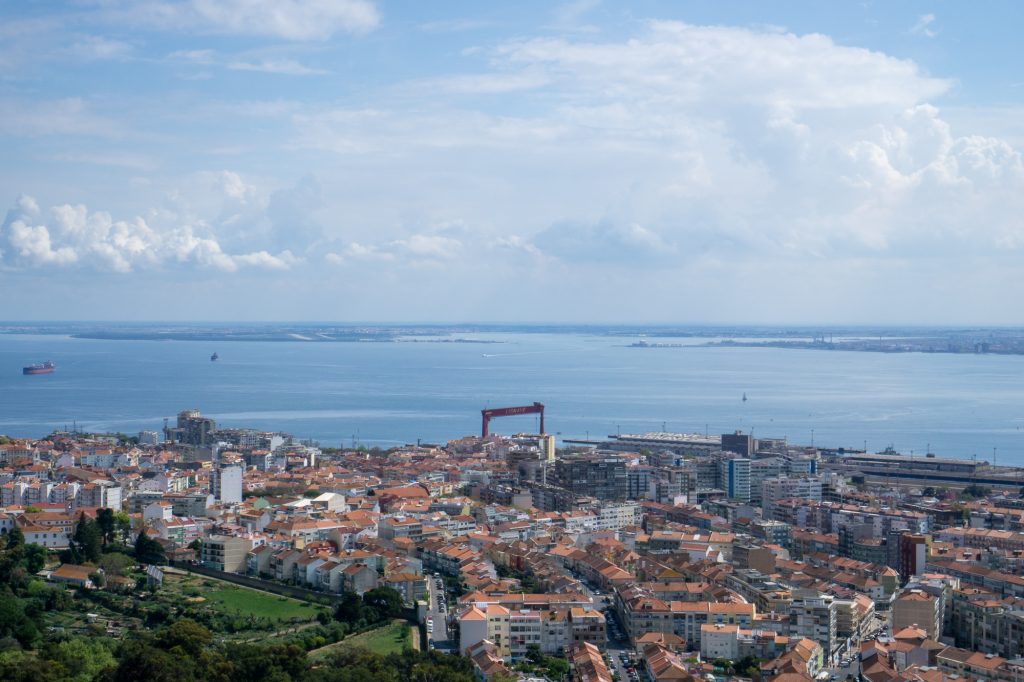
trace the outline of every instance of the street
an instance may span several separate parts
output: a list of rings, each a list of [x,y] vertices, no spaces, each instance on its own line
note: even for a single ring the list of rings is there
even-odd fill
[[[428,605],[426,618],[427,622],[427,631],[428,647],[442,650],[457,649],[458,643],[449,641],[448,637],[447,622],[448,611],[447,596],[444,589],[442,579],[434,576],[428,576]]]
[[[622,682],[636,682],[639,678],[641,671],[635,668],[633,662],[636,658],[628,640],[625,635],[613,611],[609,610],[605,612],[607,624],[608,638],[607,652],[611,663],[609,667],[618,677]],[[628,667],[634,667],[634,673],[629,672]]]

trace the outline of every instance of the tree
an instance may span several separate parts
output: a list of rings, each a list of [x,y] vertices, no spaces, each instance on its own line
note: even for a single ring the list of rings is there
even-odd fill
[[[113,542],[116,528],[116,524],[114,510],[109,508],[101,508],[97,510],[96,522],[99,530],[103,545],[105,546],[109,543]]]
[[[48,554],[47,550],[41,545],[32,544],[25,546],[22,562],[27,572],[33,574],[37,573],[45,567]]]
[[[236,645],[226,650],[226,657],[232,664],[232,679],[241,682],[270,682],[280,680],[301,680],[306,669],[306,661],[305,652],[300,648],[292,644],[276,644],[268,646]]]
[[[38,637],[39,633],[35,622],[27,615],[22,601],[9,593],[5,595],[0,594],[0,638],[10,637],[16,640],[22,647],[30,648]]]
[[[368,609],[372,609],[376,616],[373,620],[381,621],[395,618],[401,615],[404,607],[404,601],[400,593],[389,587],[378,587],[366,592],[362,598],[363,603]]]
[[[212,641],[212,633],[201,625],[190,619],[181,619],[160,631],[156,638],[157,645],[168,651],[178,647],[192,658],[198,656]]]
[[[121,576],[135,563],[132,558],[123,553],[114,551],[102,554],[98,564],[108,576]]]
[[[194,663],[188,657],[167,652],[140,640],[129,640],[119,650],[119,665],[108,679],[112,682],[136,682],[143,680],[150,682],[198,682]]]
[[[117,662],[110,650],[103,642],[95,639],[79,638],[75,638],[47,647],[43,652],[46,659],[62,665],[67,671],[69,677],[77,682],[88,682],[94,679],[101,673],[115,668]]]
[[[20,527],[15,526],[6,534],[6,550],[15,550],[25,545],[25,537]]]
[[[987,497],[992,493],[992,488],[973,483],[964,488],[961,494],[961,498],[968,500]]]
[[[55,661],[42,659],[30,652],[18,651],[11,651],[0,654],[0,678],[6,682],[65,682],[69,679],[67,670]]]
[[[139,563],[146,564],[156,564],[161,565],[166,563],[165,553],[162,545],[149,537],[143,528],[137,537],[135,544],[135,551],[136,559]]]
[[[362,618],[363,610],[363,604],[361,598],[356,593],[349,591],[344,591],[342,598],[335,611],[335,618],[344,623],[354,623]]]
[[[94,563],[98,561],[101,551],[101,533],[95,520],[88,518],[83,511],[79,518],[73,538],[73,543],[82,560]]]
[[[117,535],[122,543],[127,544],[131,533],[131,518],[126,512],[120,511],[114,514]]]

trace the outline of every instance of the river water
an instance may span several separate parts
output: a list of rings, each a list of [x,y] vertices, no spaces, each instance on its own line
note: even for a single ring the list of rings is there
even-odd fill
[[[52,335],[0,335],[0,434],[36,438],[73,423],[86,430],[156,431],[180,409],[197,408],[223,425],[283,431],[330,446],[357,443],[384,446],[416,441],[435,442],[479,432],[481,408],[544,402],[547,430],[566,438],[661,430],[720,433],[740,429],[765,437],[787,437],[791,443],[881,449],[890,445],[902,451],[991,460],[995,447],[998,464],[1024,464],[1024,356],[871,353],[736,347],[629,348],[630,340],[593,333],[510,333],[462,333],[462,337],[502,343],[337,343],[142,341],[99,341]],[[493,421],[492,429],[500,433],[536,430],[535,417],[524,416]],[[21,366],[49,359],[59,366],[53,375],[21,376]]]

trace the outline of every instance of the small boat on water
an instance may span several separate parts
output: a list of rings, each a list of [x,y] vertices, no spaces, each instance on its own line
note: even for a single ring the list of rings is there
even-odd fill
[[[742,401],[745,402],[748,400],[746,393],[744,392],[742,397]]]
[[[211,356],[210,358],[211,362],[216,362],[219,358],[218,352],[214,352]]]
[[[33,364],[23,368],[23,375],[49,374],[55,372],[55,364],[51,361],[44,361],[46,362]]]

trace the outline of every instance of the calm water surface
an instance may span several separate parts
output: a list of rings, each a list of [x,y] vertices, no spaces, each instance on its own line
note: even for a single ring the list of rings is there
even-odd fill
[[[193,342],[84,340],[58,336],[0,335],[0,434],[36,437],[75,421],[85,430],[156,431],[179,410],[195,407],[227,426],[249,426],[314,438],[324,444],[433,442],[479,432],[480,408],[543,402],[547,405],[547,429],[568,438],[665,429],[719,433],[739,429],[809,444],[835,446],[883,448],[889,444],[905,452],[925,453],[927,447],[941,456],[991,458],[995,447],[999,463],[1024,465],[1024,356],[886,354],[757,348],[627,348],[628,340],[583,334],[480,333],[471,338],[499,340],[501,344]],[[537,429],[533,416],[493,421],[496,432]],[[21,376],[21,366],[50,358],[59,365],[55,375]],[[208,358],[215,350],[221,358],[214,364]]]

